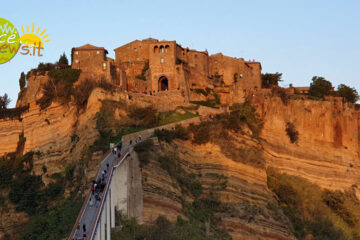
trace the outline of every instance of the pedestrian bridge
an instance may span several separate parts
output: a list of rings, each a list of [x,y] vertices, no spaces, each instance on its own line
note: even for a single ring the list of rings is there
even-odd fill
[[[124,216],[130,218],[136,218],[141,224],[142,208],[143,201],[142,190],[141,174],[137,157],[133,150],[135,145],[153,136],[156,129],[174,129],[177,124],[187,126],[192,123],[196,123],[200,122],[200,117],[193,118],[162,126],[123,136],[121,141],[122,145],[119,158],[111,153],[106,156],[100,164],[98,171],[96,175],[96,179],[100,179],[102,170],[107,170],[108,174],[105,180],[105,186],[103,190],[100,194],[100,201],[94,204],[94,196],[90,189],[89,191],[70,235],[69,240],[76,240],[80,239],[93,240],[111,240],[111,228],[115,228],[115,214],[117,210]],[[87,238],[83,238],[83,233],[86,233]]]

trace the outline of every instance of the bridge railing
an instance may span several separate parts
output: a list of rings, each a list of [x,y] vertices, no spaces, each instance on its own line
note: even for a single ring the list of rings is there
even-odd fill
[[[87,192],[86,197],[83,203],[82,207],[74,225],[73,229],[72,230],[69,238],[67,239],[69,240],[73,240],[76,231],[78,226],[80,225],[80,222],[83,216],[88,203],[88,201],[91,196],[91,189],[89,189],[88,194]],[[110,151],[108,151],[105,155],[105,156],[101,162],[100,165],[100,167],[105,160],[106,160],[110,153]],[[100,172],[101,168],[98,168],[97,172],[96,172],[95,176],[98,176],[99,172]]]
[[[127,149],[126,151],[117,161],[113,162],[112,166],[108,175],[107,181],[104,190],[103,195],[101,199],[97,213],[95,219],[95,221],[92,227],[89,235],[89,239],[93,239],[95,237],[96,233],[97,226],[99,225],[101,217],[102,214],[104,209],[104,205],[106,202],[108,195],[109,189],[110,183],[111,185],[112,175],[115,168],[116,168],[123,163],[125,159],[129,156],[129,150]]]

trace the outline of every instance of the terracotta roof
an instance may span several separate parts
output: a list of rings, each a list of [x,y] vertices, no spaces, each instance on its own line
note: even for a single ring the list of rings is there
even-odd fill
[[[77,50],[105,50],[105,48],[103,47],[99,47],[89,44],[85,44],[85,45],[75,48]]]
[[[296,90],[307,91],[311,88],[309,87],[294,87]]]

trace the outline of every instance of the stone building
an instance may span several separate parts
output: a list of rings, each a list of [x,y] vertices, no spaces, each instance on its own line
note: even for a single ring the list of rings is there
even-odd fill
[[[207,51],[200,51],[184,48],[175,41],[158,40],[151,38],[142,40],[136,40],[115,49],[115,60],[106,57],[107,51],[101,47],[96,47],[88,44],[74,49],[72,67],[81,69],[84,74],[89,77],[103,77],[112,82],[118,85],[124,90],[151,94],[163,91],[180,90],[189,95],[192,89],[204,89],[209,88],[224,93],[229,93],[233,89],[261,89],[261,63],[253,61],[246,61],[241,58],[236,58],[225,56],[220,53],[213,55],[209,55]]]
[[[82,46],[72,49],[72,68],[78,69],[82,69],[81,79],[87,78],[99,80],[103,80],[102,79],[110,81],[113,77],[111,75],[115,69],[114,60],[106,56],[108,52],[105,48],[101,47],[94,46],[90,44],[87,44]],[[117,77],[113,74],[115,79]]]

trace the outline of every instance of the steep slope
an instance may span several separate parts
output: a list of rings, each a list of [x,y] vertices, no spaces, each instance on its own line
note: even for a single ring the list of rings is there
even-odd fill
[[[265,169],[257,168],[237,162],[225,156],[218,145],[208,143],[204,145],[195,145],[188,141],[176,140],[169,144],[165,142],[160,142],[160,146],[151,154],[150,163],[144,166],[142,170],[144,204],[143,219],[145,224],[153,224],[159,215],[165,215],[168,219],[175,221],[178,215],[188,217],[182,201],[193,201],[192,197],[187,197],[177,179],[164,170],[159,162],[159,156],[174,156],[185,171],[193,175],[201,183],[203,190],[201,197],[205,197],[212,190],[225,208],[222,212],[217,212],[216,216],[220,219],[219,227],[226,229],[233,239],[292,239],[289,222],[278,207],[273,207],[277,203],[272,193],[267,187],[267,178]],[[245,137],[239,137],[239,141],[246,141],[245,145],[252,145],[257,144]],[[229,141],[228,145],[237,144]],[[185,178],[180,181],[190,181]]]
[[[325,101],[317,101],[298,99],[288,101],[286,106],[280,98],[271,96],[260,96],[253,99],[258,107],[257,109],[261,119],[265,122],[261,133],[262,143],[267,161],[267,165],[273,166],[290,174],[303,177],[324,188],[335,190],[345,190],[351,188],[351,185],[360,185],[360,170],[359,155],[360,133],[359,129],[360,123],[360,112],[355,110],[353,106],[347,104],[336,98]],[[286,132],[286,125],[288,122],[293,123],[298,134],[298,141],[294,143],[290,142],[289,137]],[[360,197],[360,193],[358,191],[356,196]]]

